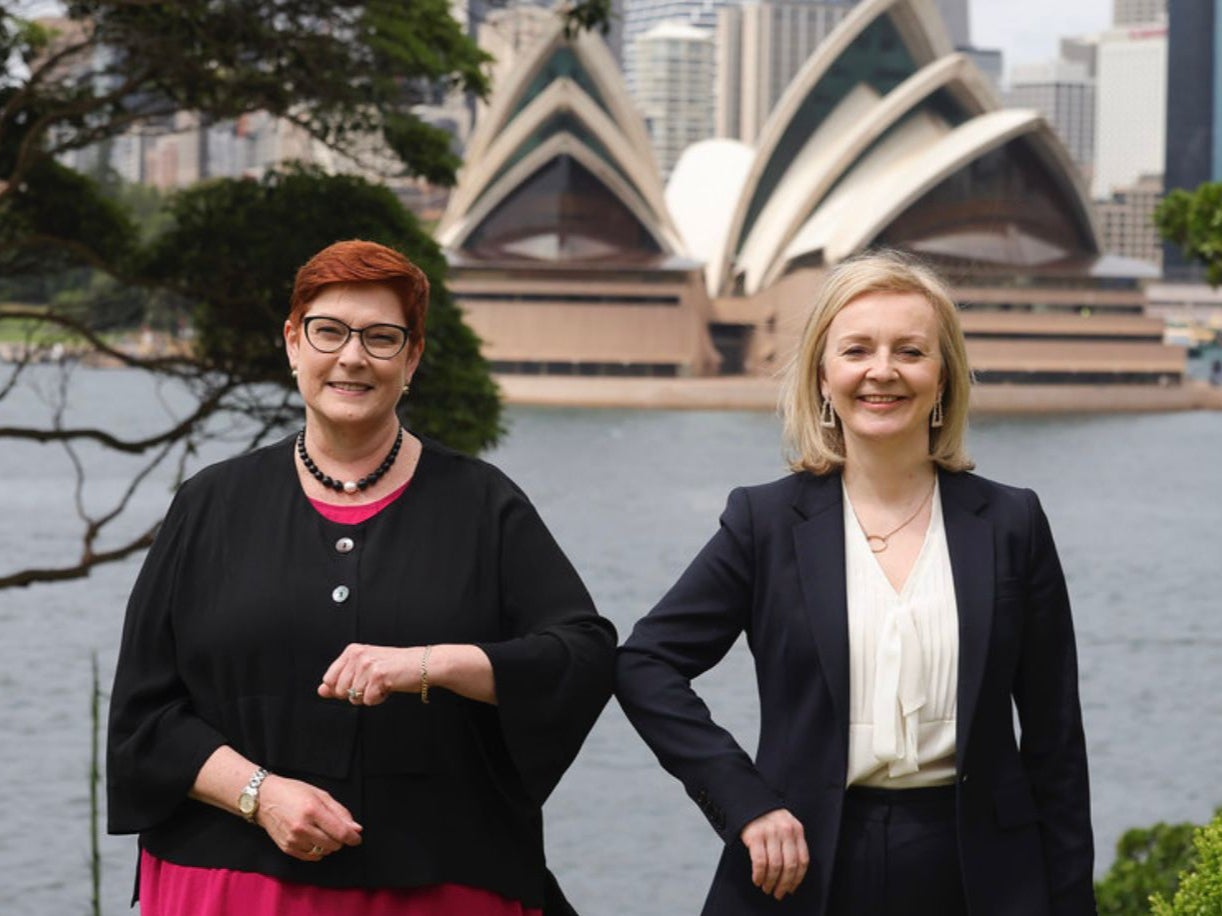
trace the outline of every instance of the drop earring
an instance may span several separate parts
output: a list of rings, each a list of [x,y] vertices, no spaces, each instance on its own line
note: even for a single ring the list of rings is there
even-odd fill
[[[834,428],[836,425],[836,414],[829,398],[824,398],[820,410],[820,415],[819,419],[820,425],[825,428]]]
[[[930,428],[941,428],[944,424],[944,413],[942,395],[940,392],[931,413],[930,422]]]
[[[291,377],[296,380],[298,377],[298,371],[295,367],[291,367]]]

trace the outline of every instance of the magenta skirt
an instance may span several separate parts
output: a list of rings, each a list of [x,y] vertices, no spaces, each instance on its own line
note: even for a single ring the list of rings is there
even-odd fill
[[[259,874],[228,870],[184,866],[168,863],[142,850],[140,868],[140,916],[229,916],[238,912],[248,916],[454,916],[542,916],[542,909],[529,908],[487,890],[453,883],[410,888],[330,888],[286,882]]]

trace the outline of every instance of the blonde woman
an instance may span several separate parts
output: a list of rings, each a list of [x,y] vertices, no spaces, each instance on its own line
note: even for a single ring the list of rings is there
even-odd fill
[[[829,274],[807,323],[782,401],[792,472],[778,482],[733,490],[716,534],[618,652],[617,695],[627,714],[667,770],[677,777],[727,844],[702,911],[709,916],[786,912],[814,916],[1076,916],[1095,912],[1086,756],[1078,694],[1075,646],[1067,590],[1046,518],[1034,493],[975,477],[963,444],[971,378],[957,311],[942,281],[920,262],[882,251],[844,263]],[[719,661],[743,632],[753,653],[761,711],[759,747],[753,758],[713,719],[690,682]]]

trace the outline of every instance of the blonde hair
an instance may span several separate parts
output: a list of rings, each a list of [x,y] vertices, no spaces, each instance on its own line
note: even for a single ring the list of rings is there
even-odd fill
[[[934,308],[938,325],[938,344],[943,366],[943,426],[930,429],[930,458],[939,466],[950,471],[970,470],[974,465],[965,449],[969,392],[972,380],[958,311],[942,278],[930,267],[911,256],[891,250],[873,250],[841,263],[828,274],[808,317],[797,352],[787,368],[780,401],[787,457],[791,470],[825,474],[841,469],[846,461],[842,426],[826,427],[819,424],[823,401],[819,380],[830,324],[840,311],[861,296],[878,292],[919,294]]]

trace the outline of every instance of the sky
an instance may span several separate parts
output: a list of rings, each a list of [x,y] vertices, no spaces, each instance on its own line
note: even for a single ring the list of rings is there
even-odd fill
[[[1007,74],[1013,66],[1040,63],[1057,57],[1059,38],[1097,32],[1111,26],[1113,0],[970,0],[970,28],[973,45],[983,48],[1000,48],[1004,53],[1004,67]]]

